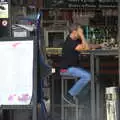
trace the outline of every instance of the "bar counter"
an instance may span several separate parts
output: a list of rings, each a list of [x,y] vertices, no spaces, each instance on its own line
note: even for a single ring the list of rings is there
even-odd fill
[[[91,74],[91,120],[106,120],[104,117],[105,112],[103,111],[104,107],[103,102],[104,104],[103,98],[104,100],[104,91],[100,91],[104,89],[103,87],[101,88],[101,82],[106,81],[102,84],[106,84],[106,82],[114,81],[113,79],[117,80],[119,79],[113,78],[111,78],[115,76],[114,75],[118,76],[118,50],[116,49],[113,50],[109,49],[98,49],[94,50],[84,51],[80,52],[80,55],[82,55],[82,57],[80,57],[80,66],[82,66],[86,69],[90,70]],[[61,51],[62,49],[49,48],[47,52],[47,57],[53,61],[53,65],[52,66],[57,69],[58,68],[59,70],[59,64],[61,60]],[[57,93],[57,95],[60,94],[60,91],[56,89],[58,89],[60,85],[60,83],[57,83],[60,81],[58,75],[59,77],[57,70],[56,73],[56,79],[55,77],[53,81],[52,79],[52,86],[56,86],[58,88],[52,88],[53,90],[51,91],[59,91],[57,92],[52,92],[53,96]],[[54,101],[55,101],[55,98],[51,98],[53,99],[52,105],[53,109],[56,104]],[[105,79],[109,79],[108,81]],[[99,75],[100,77],[100,78],[98,77]],[[102,93],[102,98],[101,96]],[[110,78],[107,78],[108,77]]]
[[[97,79],[97,75],[99,75],[100,65],[99,66],[100,62],[99,58],[101,57],[112,56],[113,56],[117,57],[118,55],[118,50],[116,49],[110,50],[112,49],[96,49],[98,50],[82,51],[81,54],[84,55],[89,55],[90,57],[90,63],[91,79],[91,120],[103,120],[105,119],[103,114],[101,117],[100,108],[101,110],[100,98],[101,100],[100,95],[100,82],[98,78]]]

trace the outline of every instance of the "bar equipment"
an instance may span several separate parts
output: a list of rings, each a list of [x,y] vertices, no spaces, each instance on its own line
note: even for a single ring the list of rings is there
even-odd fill
[[[105,91],[105,95],[106,107],[106,116],[107,120],[118,120],[118,118],[119,112],[118,114],[119,110],[118,112],[119,106],[119,92],[118,94],[119,90],[118,92],[118,87],[107,87]]]

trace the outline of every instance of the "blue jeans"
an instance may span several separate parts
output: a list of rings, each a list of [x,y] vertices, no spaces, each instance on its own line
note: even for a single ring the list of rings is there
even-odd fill
[[[77,77],[80,77],[80,79],[74,84],[72,88],[68,91],[70,95],[74,96],[78,95],[89,82],[91,79],[91,74],[82,68],[78,67],[79,68],[75,67],[71,67],[67,69],[70,74]]]

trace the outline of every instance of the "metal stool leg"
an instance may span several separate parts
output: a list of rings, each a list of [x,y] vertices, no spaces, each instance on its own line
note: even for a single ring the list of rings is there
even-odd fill
[[[76,97],[75,100],[75,105],[76,103],[75,108],[76,106],[75,110],[76,108],[76,120],[79,120],[79,101]],[[78,79],[75,79],[75,83],[77,80]]]
[[[76,99],[76,120],[79,120],[79,110],[78,99]]]
[[[63,101],[64,93],[63,95],[64,91],[64,80],[61,76],[61,120],[64,120],[64,99]]]
[[[66,113],[67,114],[70,114],[68,116],[66,116],[68,120],[68,117],[70,117],[70,118],[74,116],[75,118],[75,120],[79,120],[79,102],[77,98],[75,98],[75,105],[71,105],[73,106],[69,105],[71,106],[65,104],[64,101],[64,96],[68,91],[67,79],[68,80],[73,79],[76,83],[77,79],[76,77],[67,77],[61,76],[61,120],[65,120],[65,111]],[[71,116],[71,114],[68,113],[70,112],[67,112],[71,110],[73,110],[73,114],[75,114]],[[66,110],[68,111],[66,112],[65,110]]]

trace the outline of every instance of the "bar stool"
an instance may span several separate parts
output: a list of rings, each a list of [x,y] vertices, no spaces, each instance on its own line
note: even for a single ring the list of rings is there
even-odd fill
[[[68,80],[73,80],[75,83],[78,79],[78,77],[73,76],[66,70],[62,70],[60,71],[61,81],[61,120],[67,120],[65,119],[69,120],[67,119],[71,120],[75,119],[73,120],[78,120],[79,118],[79,108],[78,103],[79,105],[78,100],[76,97],[74,98],[75,102],[75,104],[68,104],[70,103],[66,104],[65,101],[65,96],[68,91],[68,84],[67,86]],[[76,110],[74,112],[74,116],[72,111],[70,114],[68,111],[70,110]],[[66,111],[66,107],[67,109],[67,114]],[[76,118],[73,118],[74,117]]]

